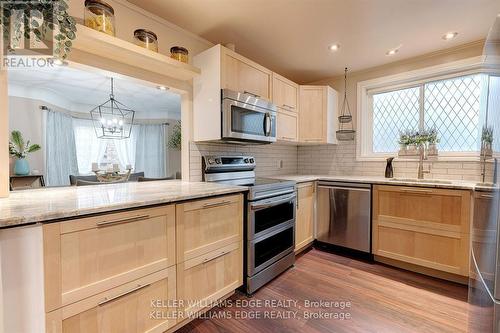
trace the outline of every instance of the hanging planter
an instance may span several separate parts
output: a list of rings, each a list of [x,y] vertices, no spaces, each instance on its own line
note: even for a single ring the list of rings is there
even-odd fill
[[[349,104],[347,97],[347,72],[348,70],[346,66],[345,70],[344,81],[344,98],[342,110],[340,116],[338,117],[339,125],[339,130],[336,131],[337,140],[342,141],[351,141],[355,140],[355,131],[353,126],[352,117]]]

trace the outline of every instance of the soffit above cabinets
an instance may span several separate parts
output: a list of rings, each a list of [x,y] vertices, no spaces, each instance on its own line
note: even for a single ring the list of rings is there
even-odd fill
[[[215,43],[235,43],[237,52],[299,83],[305,83],[341,74],[346,66],[356,71],[484,39],[500,10],[500,0],[421,0],[417,1],[385,0],[314,0],[219,0],[215,1],[197,0],[168,1],[156,0],[128,0],[128,1],[177,25]],[[459,31],[458,38],[445,42],[441,37],[448,31]],[[386,51],[400,45],[404,45],[395,56],[387,57]],[[338,42],[341,49],[332,53],[327,47]]]

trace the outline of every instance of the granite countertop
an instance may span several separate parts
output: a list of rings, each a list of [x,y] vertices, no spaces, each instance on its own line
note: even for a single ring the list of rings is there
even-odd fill
[[[402,178],[400,179],[388,179],[383,177],[371,176],[346,176],[324,175],[281,175],[279,176],[274,176],[271,178],[293,180],[299,183],[321,180],[334,181],[364,183],[389,185],[408,186],[427,187],[453,189],[473,190],[480,187],[476,182],[457,180],[444,180],[449,183],[433,183],[431,178],[428,182]]]
[[[178,180],[146,182],[139,183],[135,182],[128,183],[77,187],[70,187],[48,188],[11,192],[9,198],[0,198],[0,228],[16,226],[59,219],[68,218],[97,213],[162,204],[226,194],[242,192],[246,191],[248,187],[199,182],[185,182]]]

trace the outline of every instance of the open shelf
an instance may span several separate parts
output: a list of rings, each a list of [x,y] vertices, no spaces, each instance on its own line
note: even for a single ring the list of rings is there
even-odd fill
[[[85,52],[100,56],[108,59],[153,72],[183,81],[187,81],[192,79],[201,73],[201,70],[191,65],[180,62],[165,55],[157,53],[141,47],[129,42],[92,29],[77,23],[77,36],[73,43],[73,48]]]

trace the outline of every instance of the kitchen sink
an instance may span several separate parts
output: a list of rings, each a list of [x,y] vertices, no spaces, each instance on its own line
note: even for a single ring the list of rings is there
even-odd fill
[[[390,180],[396,182],[404,182],[417,183],[436,184],[453,184],[453,182],[451,181],[446,180],[426,179],[406,178],[394,178]]]

